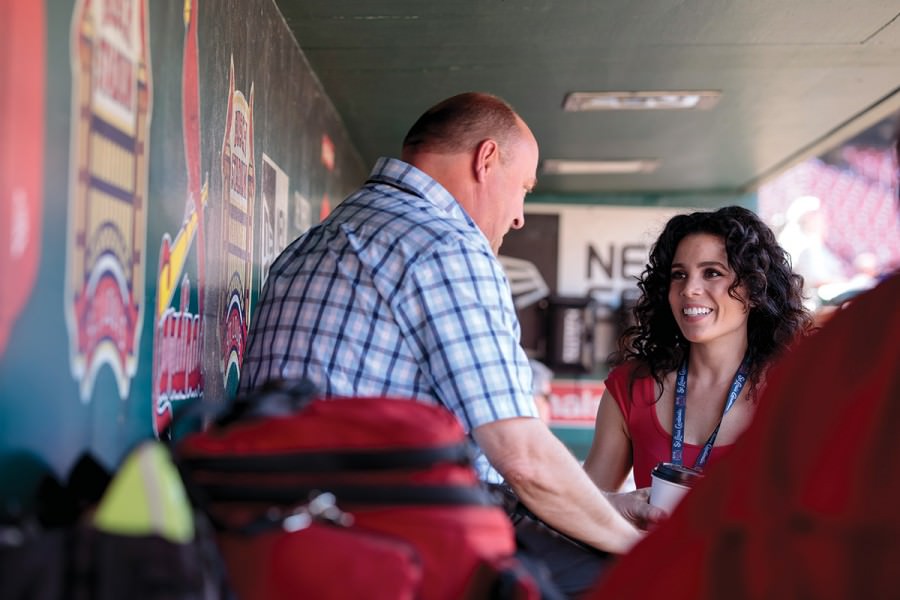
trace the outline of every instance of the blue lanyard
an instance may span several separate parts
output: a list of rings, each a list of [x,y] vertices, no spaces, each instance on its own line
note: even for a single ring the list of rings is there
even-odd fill
[[[671,462],[680,466],[683,460],[684,430],[686,405],[688,361],[686,357],[679,369],[676,380],[674,410],[671,452]],[[738,397],[746,381],[749,361],[749,356],[745,356],[732,382],[723,412],[718,424],[704,445],[694,464],[695,469],[701,470],[706,463],[715,441],[724,416],[730,409]]]

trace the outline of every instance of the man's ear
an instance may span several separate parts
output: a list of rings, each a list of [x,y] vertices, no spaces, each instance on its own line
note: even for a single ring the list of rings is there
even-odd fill
[[[483,182],[489,170],[493,169],[499,161],[499,147],[496,141],[490,138],[480,142],[476,148],[473,166],[476,181]]]

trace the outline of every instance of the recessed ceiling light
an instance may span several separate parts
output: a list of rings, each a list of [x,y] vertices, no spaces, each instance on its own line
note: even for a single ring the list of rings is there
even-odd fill
[[[611,110],[669,110],[708,109],[715,105],[721,96],[721,92],[709,90],[705,91],[648,91],[626,92],[572,92],[566,95],[563,105],[565,111]]]
[[[578,160],[556,159],[544,159],[542,163],[541,173],[555,175],[598,174],[615,174],[644,173],[651,172],[657,169],[660,163],[659,159],[633,159],[611,160]]]

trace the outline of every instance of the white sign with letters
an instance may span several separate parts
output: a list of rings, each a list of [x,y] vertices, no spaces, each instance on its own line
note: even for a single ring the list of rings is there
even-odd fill
[[[619,307],[623,291],[635,289],[636,279],[646,266],[650,248],[667,221],[674,215],[695,210],[690,208],[651,207],[586,206],[546,204],[526,204],[525,213],[559,214],[559,255],[557,293],[564,296],[592,296],[598,303],[613,307]]]

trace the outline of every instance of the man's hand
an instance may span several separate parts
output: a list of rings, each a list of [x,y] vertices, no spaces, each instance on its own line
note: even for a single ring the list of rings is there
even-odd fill
[[[607,493],[606,497],[621,515],[636,527],[642,530],[648,530],[668,517],[668,513],[664,510],[649,504],[650,487],[644,487],[631,492],[621,493]]]
[[[472,432],[476,442],[494,467],[498,470],[523,504],[547,525],[577,540],[603,551],[624,555],[643,535],[606,498],[599,488],[592,482],[573,455],[541,420],[525,416],[497,420],[475,428]]]

